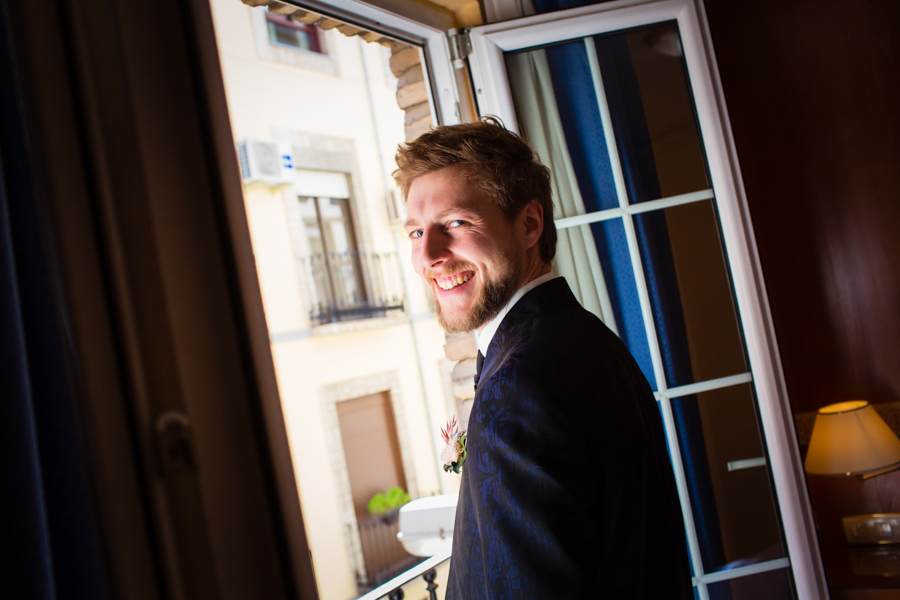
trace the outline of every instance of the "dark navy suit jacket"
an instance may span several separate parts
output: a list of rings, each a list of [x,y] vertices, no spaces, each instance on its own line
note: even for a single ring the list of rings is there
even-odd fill
[[[599,319],[581,307],[561,277],[532,289],[507,313],[488,348],[468,423],[467,460],[463,468],[446,599],[451,600],[555,598],[664,599],[693,599],[683,524],[657,403],[641,371],[622,342]]]

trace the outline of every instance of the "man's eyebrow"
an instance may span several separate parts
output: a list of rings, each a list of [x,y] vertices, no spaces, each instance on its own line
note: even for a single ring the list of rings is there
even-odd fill
[[[459,206],[451,208],[442,211],[433,217],[433,220],[439,221],[452,214],[461,214],[469,216],[476,215],[479,213],[473,207],[463,206]],[[416,226],[420,223],[415,219],[410,218],[404,223],[404,227]]]

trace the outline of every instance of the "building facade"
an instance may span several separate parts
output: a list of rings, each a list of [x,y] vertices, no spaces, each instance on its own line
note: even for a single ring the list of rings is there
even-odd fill
[[[397,145],[405,140],[405,116],[397,101],[397,80],[390,68],[391,47],[315,26],[300,26],[264,6],[251,8],[236,0],[213,0],[212,6],[232,128],[241,162],[246,210],[299,493],[321,598],[346,599],[382,578],[373,573],[373,549],[359,526],[369,521],[366,506],[372,495],[396,484],[414,498],[458,490],[458,476],[445,474],[437,463],[439,428],[455,410],[449,392],[451,363],[444,357],[444,338],[425,290],[409,261],[409,243],[402,228],[403,204],[391,178]]]

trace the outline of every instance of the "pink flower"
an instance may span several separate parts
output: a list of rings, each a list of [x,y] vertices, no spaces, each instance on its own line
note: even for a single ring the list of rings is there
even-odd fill
[[[446,444],[450,444],[450,441],[456,433],[457,421],[455,414],[447,424],[446,428],[441,429],[442,438]]]

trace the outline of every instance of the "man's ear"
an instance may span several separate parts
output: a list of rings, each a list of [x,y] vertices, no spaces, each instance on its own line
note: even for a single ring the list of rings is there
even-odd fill
[[[543,209],[539,201],[534,200],[525,206],[520,214],[520,224],[524,231],[525,242],[525,248],[528,249],[534,246],[538,241],[543,231]]]

